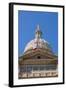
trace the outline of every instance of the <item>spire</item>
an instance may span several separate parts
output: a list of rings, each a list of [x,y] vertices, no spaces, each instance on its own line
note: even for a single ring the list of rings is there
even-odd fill
[[[35,34],[35,38],[39,38],[37,39],[41,38],[42,33],[40,29],[40,27],[41,26],[37,25]]]
[[[40,28],[39,24],[38,24],[36,29],[39,30],[40,30]]]

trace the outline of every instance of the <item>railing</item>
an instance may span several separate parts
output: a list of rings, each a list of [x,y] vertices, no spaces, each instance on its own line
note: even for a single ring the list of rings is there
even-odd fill
[[[19,78],[27,78],[40,77],[57,77],[58,76],[58,72],[56,71],[46,71],[42,72],[38,72],[26,73],[21,73],[19,74]]]

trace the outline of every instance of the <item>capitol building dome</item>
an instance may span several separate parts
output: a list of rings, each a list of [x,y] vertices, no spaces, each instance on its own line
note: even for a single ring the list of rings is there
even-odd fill
[[[51,47],[47,41],[41,38],[42,37],[42,33],[40,29],[39,25],[37,25],[35,35],[35,39],[34,39],[29,42],[28,43],[25,48],[24,51],[24,53],[31,50],[38,49],[38,48],[41,49],[49,49],[51,52]]]

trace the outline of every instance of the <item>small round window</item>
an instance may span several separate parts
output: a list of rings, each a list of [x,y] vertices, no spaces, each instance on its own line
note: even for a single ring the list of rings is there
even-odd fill
[[[42,57],[39,56],[36,58],[40,59]]]

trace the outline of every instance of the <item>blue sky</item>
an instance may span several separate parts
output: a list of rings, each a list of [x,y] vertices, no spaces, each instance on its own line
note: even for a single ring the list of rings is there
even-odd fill
[[[40,28],[42,32],[43,33],[42,38],[49,42],[51,46],[54,53],[57,54],[58,54],[58,13],[56,12],[44,12],[30,11],[23,11],[19,10],[18,13],[18,52],[19,56],[22,55],[23,52],[27,43],[31,40],[35,38],[35,30],[38,23],[40,26]]]

